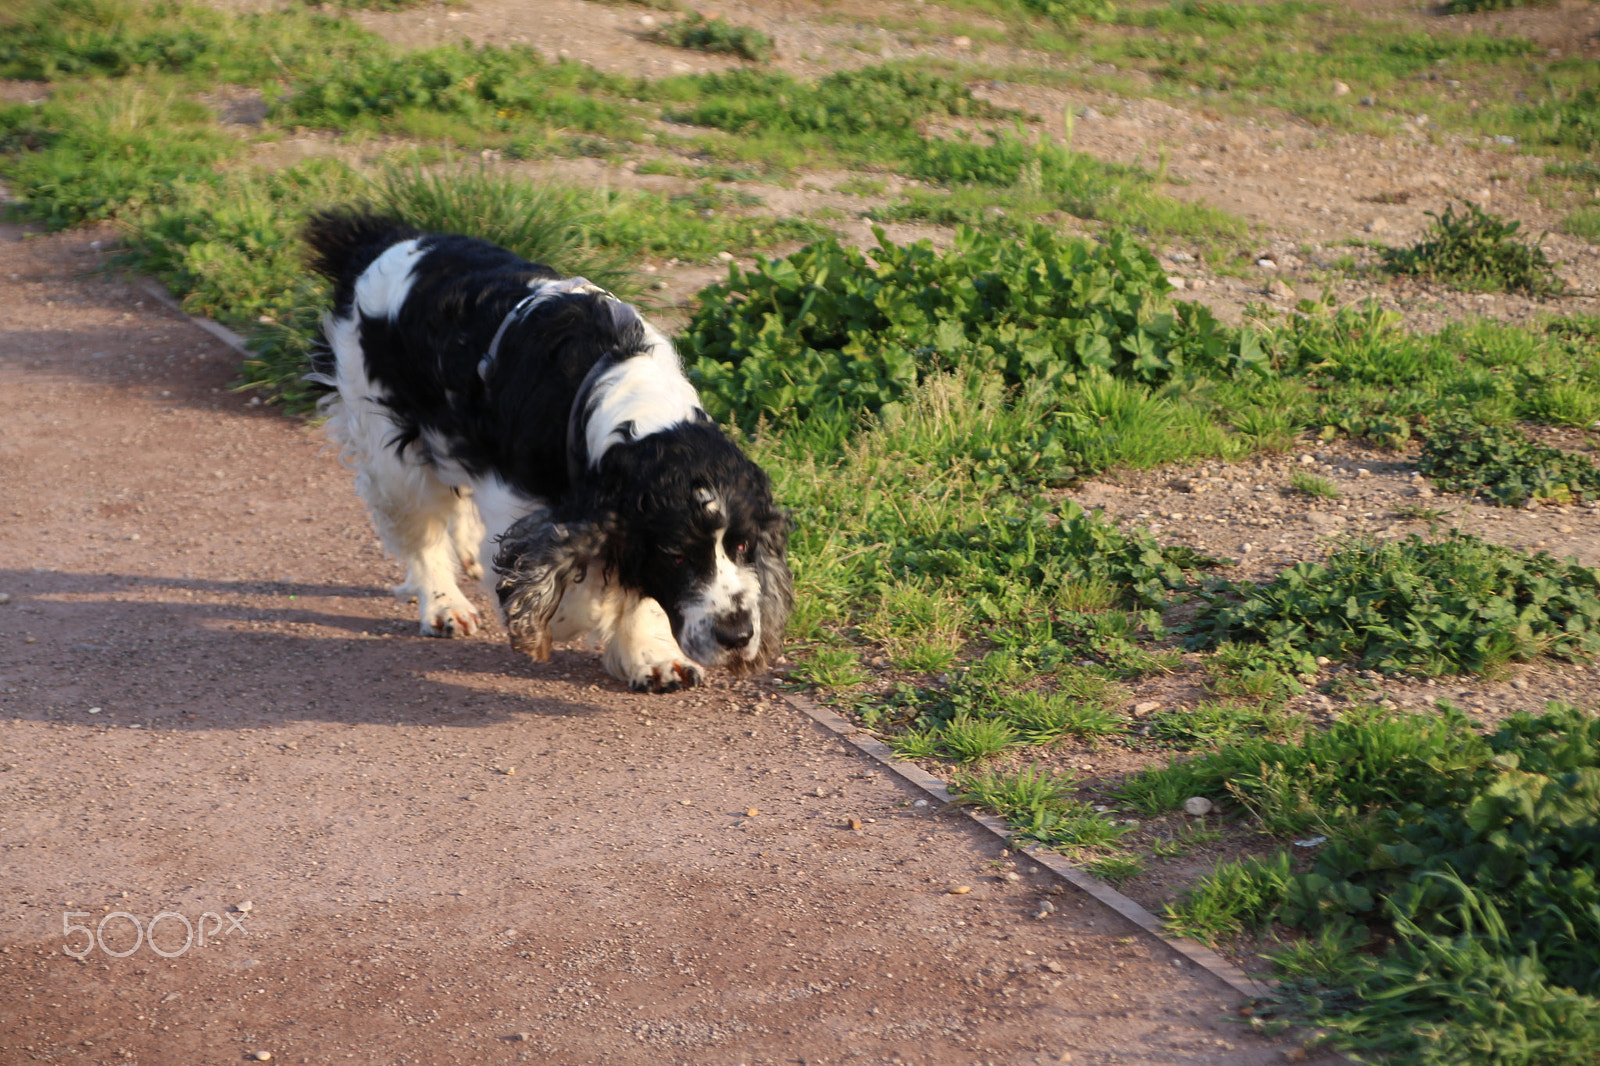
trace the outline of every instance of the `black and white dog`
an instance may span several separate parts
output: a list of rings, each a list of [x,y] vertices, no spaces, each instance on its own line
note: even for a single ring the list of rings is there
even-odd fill
[[[456,582],[462,569],[496,591],[513,646],[543,660],[556,640],[597,638],[607,671],[636,690],[668,691],[701,683],[704,666],[723,666],[740,676],[762,668],[775,656],[793,596],[786,560],[787,519],[774,505],[767,476],[724,437],[705,413],[671,343],[632,307],[582,278],[567,278],[477,238],[423,233],[371,213],[334,210],[312,217],[306,231],[314,268],[334,283],[334,307],[322,324],[326,346],[310,379],[338,391],[325,401],[330,437],[339,445],[384,545],[408,566],[397,595],[418,601],[423,635],[470,636],[483,622]]]

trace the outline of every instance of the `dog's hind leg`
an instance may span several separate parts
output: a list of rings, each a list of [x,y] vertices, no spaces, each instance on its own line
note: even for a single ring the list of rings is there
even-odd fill
[[[464,559],[455,535],[458,526],[467,534],[476,522],[481,540],[481,527],[470,499],[464,500],[428,467],[396,456],[388,449],[365,457],[357,470],[356,489],[366,503],[384,547],[400,558],[407,568],[405,583],[393,589],[398,598],[418,600],[421,634],[434,637],[468,636],[480,629],[483,621],[477,609],[461,592],[456,580]],[[470,510],[471,519],[463,518],[463,512]]]
[[[467,487],[460,487],[455,490],[457,498],[455,510],[449,524],[450,539],[464,572],[471,581],[479,581],[483,578],[484,569],[480,561],[480,553],[486,533],[485,526],[473,497],[472,490]]]

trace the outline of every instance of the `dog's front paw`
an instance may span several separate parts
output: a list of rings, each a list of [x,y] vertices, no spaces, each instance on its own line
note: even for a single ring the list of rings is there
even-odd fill
[[[453,597],[446,593],[439,593],[432,597],[422,611],[420,631],[426,637],[451,638],[471,636],[483,627],[482,618],[476,607],[458,594]]]
[[[666,693],[694,687],[704,682],[704,670],[697,664],[686,658],[674,658],[667,661],[641,665],[633,670],[627,679],[630,689],[636,692]]]

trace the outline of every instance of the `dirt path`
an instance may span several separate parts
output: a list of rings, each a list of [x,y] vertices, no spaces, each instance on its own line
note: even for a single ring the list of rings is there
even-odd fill
[[[1102,909],[1054,889],[1052,881],[894,783],[752,682],[657,698],[628,695],[579,652],[531,665],[496,640],[426,641],[385,590],[395,568],[381,557],[344,473],[315,433],[228,392],[234,355],[130,286],[88,272],[103,264],[93,231],[27,240],[7,229],[0,240],[0,472],[6,529],[0,557],[0,947],[0,1063],[233,1063],[258,1050],[289,1063],[619,1062],[1270,1063],[1284,1054],[1225,1017],[1235,998]],[[133,925],[166,910],[154,942],[135,946]],[[84,934],[64,935],[64,922],[100,930],[83,961]],[[184,949],[184,918],[210,938]],[[1044,898],[1058,908],[1047,920],[1029,917]]]

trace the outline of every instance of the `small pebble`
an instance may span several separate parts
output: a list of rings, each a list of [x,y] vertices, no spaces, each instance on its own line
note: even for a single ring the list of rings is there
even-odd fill
[[[852,830],[860,830],[862,827],[862,821],[858,818],[852,817],[847,820],[847,827]]]
[[[0,605],[5,605],[11,603],[11,596],[7,593],[0,592]]]
[[[965,885],[959,885],[950,888],[947,893],[954,895],[962,895],[970,893],[972,887]]]
[[[1205,797],[1195,796],[1185,800],[1183,807],[1186,813],[1195,817],[1199,817],[1211,812],[1214,808],[1212,801]]]
[[[754,807],[749,807],[745,813],[746,817],[757,817],[760,813],[759,809]]]
[[[272,1060],[273,1056],[271,1052],[266,1050],[260,1050],[253,1053],[252,1060],[264,1062]]]
[[[246,900],[236,904],[234,910],[240,913],[248,914],[253,908],[253,901]]]

